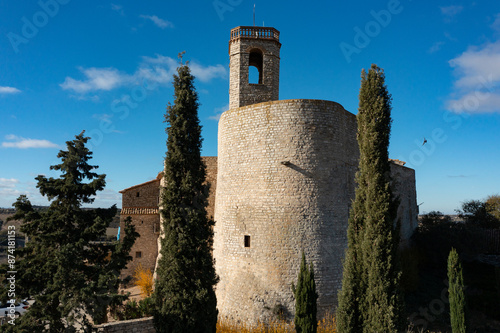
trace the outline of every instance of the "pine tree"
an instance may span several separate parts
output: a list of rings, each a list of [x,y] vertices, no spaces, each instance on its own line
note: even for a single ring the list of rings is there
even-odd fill
[[[87,164],[92,154],[85,145],[89,139],[83,132],[75,140],[66,142],[67,151],[61,150],[58,155],[63,163],[49,167],[62,173],[60,178],[47,178],[42,175],[36,177],[40,193],[52,201],[48,210],[36,211],[26,196],[22,195],[14,204],[16,212],[13,218],[24,221],[21,230],[29,239],[24,249],[17,251],[16,271],[18,275],[16,279],[18,297],[35,296],[35,301],[26,314],[19,318],[16,326],[7,325],[6,329],[21,332],[72,332],[78,325],[86,331],[91,331],[93,325],[84,314],[90,315],[95,324],[105,321],[108,306],[122,302],[126,297],[117,293],[120,282],[120,272],[131,259],[129,252],[138,234],[130,223],[126,223],[125,236],[121,242],[103,243],[99,242],[102,237],[106,235],[106,229],[117,212],[116,205],[106,209],[83,209],[82,204],[91,204],[97,192],[105,188],[105,175],[92,172],[99,167]]]
[[[202,139],[198,116],[198,99],[194,84],[194,80],[187,63],[182,65],[182,54],[180,54],[181,63],[174,78],[175,102],[168,105],[165,120],[169,125],[166,130],[168,135],[164,174],[165,182],[161,198],[163,226],[161,253],[157,269],[157,278],[153,295],[155,306],[154,321],[157,332],[187,332],[192,333],[216,331],[217,311],[214,287],[218,280],[214,267],[214,262],[211,251],[213,243],[213,220],[209,219],[206,212],[208,189],[203,183],[205,179],[205,166],[201,159],[200,152]]]
[[[449,255],[448,260],[449,299],[450,303],[450,315],[452,330],[453,333],[466,333],[466,303],[464,289],[464,285],[462,269],[458,254],[454,248],[452,248]]]
[[[298,279],[297,286],[292,286],[292,288],[296,302],[295,306],[296,308],[294,321],[295,327],[297,333],[317,333],[317,302],[318,294],[317,296],[314,275],[314,270],[312,262],[308,268],[304,252],[302,252],[302,257]]]
[[[350,214],[348,229],[348,247],[344,264],[343,286],[339,296],[339,307],[337,313],[339,332],[395,332],[400,328],[402,320],[402,298],[398,288],[401,274],[398,259],[399,228],[393,224],[396,217],[397,201],[393,198],[390,186],[390,168],[388,152],[391,124],[391,97],[387,90],[383,70],[373,64],[368,73],[362,70],[362,76],[357,119],[358,125],[357,137],[360,154],[359,170],[356,175],[357,186],[355,199]]]

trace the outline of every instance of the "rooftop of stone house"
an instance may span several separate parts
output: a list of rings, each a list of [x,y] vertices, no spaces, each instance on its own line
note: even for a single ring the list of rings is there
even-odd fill
[[[163,176],[163,172],[159,172],[156,178],[156,179],[132,186],[128,188],[124,189],[118,192],[120,193],[124,193],[131,190],[135,189],[139,187],[141,187],[145,185],[151,184],[151,183],[160,181]]]

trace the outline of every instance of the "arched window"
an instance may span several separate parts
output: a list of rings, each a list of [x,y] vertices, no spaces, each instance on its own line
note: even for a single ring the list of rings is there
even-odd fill
[[[249,83],[254,84],[262,84],[263,72],[263,54],[261,50],[259,49],[253,49],[250,51],[249,58]]]

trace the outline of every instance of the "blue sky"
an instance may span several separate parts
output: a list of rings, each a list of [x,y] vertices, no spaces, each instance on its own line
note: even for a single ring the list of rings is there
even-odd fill
[[[435,209],[451,214],[464,200],[481,199],[500,192],[500,3],[495,1],[444,1],[414,0],[319,2],[221,0],[199,1],[88,1],[64,0],[0,1],[0,207],[9,207],[20,194],[27,194],[34,204],[47,204],[38,192],[34,178],[39,174],[59,176],[48,168],[60,161],[55,157],[65,143],[83,130],[92,138],[93,163],[100,166],[98,172],[107,174],[107,186],[94,203],[99,206],[121,205],[120,190],[152,179],[161,171],[166,149],[163,118],[166,104],[173,99],[172,76],[177,65],[177,53],[186,51],[185,59],[190,60],[201,104],[199,115],[203,128],[203,155],[217,155],[217,122],[220,115],[228,106],[228,42],[230,29],[240,25],[252,25],[252,7],[256,4],[256,25],[273,26],[281,32],[280,99],[301,98],[334,100],[353,113],[357,113],[361,69],[375,63],[385,69],[387,86],[393,97],[393,122],[390,150],[391,157],[402,160],[416,170],[418,202],[421,214]]]

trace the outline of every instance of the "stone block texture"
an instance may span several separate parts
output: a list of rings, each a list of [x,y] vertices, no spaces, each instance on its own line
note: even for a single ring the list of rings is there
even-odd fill
[[[279,33],[275,28],[253,27],[237,27],[231,31],[231,37],[229,43],[230,67],[230,101],[229,105],[230,109],[262,102],[279,100],[279,74],[280,52]],[[261,79],[259,83],[255,84],[249,83],[249,66],[255,66],[259,70]]]
[[[393,195],[399,199],[398,215],[397,216],[401,223],[401,231],[400,246],[405,247],[409,245],[410,238],[418,225],[418,209],[416,195],[416,191],[415,170],[405,167],[403,162],[396,160],[391,160],[391,171]]]
[[[252,323],[269,320],[276,306],[281,306],[287,316],[292,317],[295,310],[291,285],[297,281],[302,250],[306,255],[307,261],[314,263],[319,315],[336,308],[338,291],[341,287],[342,262],[347,244],[347,228],[349,211],[355,192],[355,175],[358,165],[359,153],[356,137],[357,128],[356,117],[337,103],[328,101],[295,99],[262,103],[230,110],[223,113],[219,121],[218,172],[215,218],[214,256],[220,280],[216,290],[220,316]],[[394,163],[392,167],[397,194],[402,196],[399,212],[403,224],[402,237],[409,237],[416,226],[416,201],[414,171]]]
[[[355,116],[335,102],[312,100],[284,100],[253,105],[226,111],[219,120],[218,172],[215,220],[214,256],[220,280],[216,290],[220,315],[243,321],[267,320],[275,307],[281,305],[290,317],[294,312],[294,300],[290,286],[297,281],[302,250],[306,255],[307,261],[314,263],[320,313],[335,307],[337,291],[340,286],[342,275],[342,261],[346,245],[346,228],[351,200],[354,196],[354,176],[358,162]]]
[[[206,166],[206,182],[209,186],[209,191],[207,211],[208,217],[213,219],[214,217],[215,199],[216,195],[217,181],[217,156],[203,156],[202,159]]]
[[[155,267],[158,251],[157,240],[160,230],[160,220],[158,211],[161,173],[156,179],[121,191],[122,195],[122,208],[120,216],[120,227],[122,235],[125,227],[125,219],[131,216],[132,223],[140,236],[136,240],[131,250],[130,255],[132,259],[121,273],[122,277],[133,276],[134,271],[139,264],[144,268],[153,271]]]

